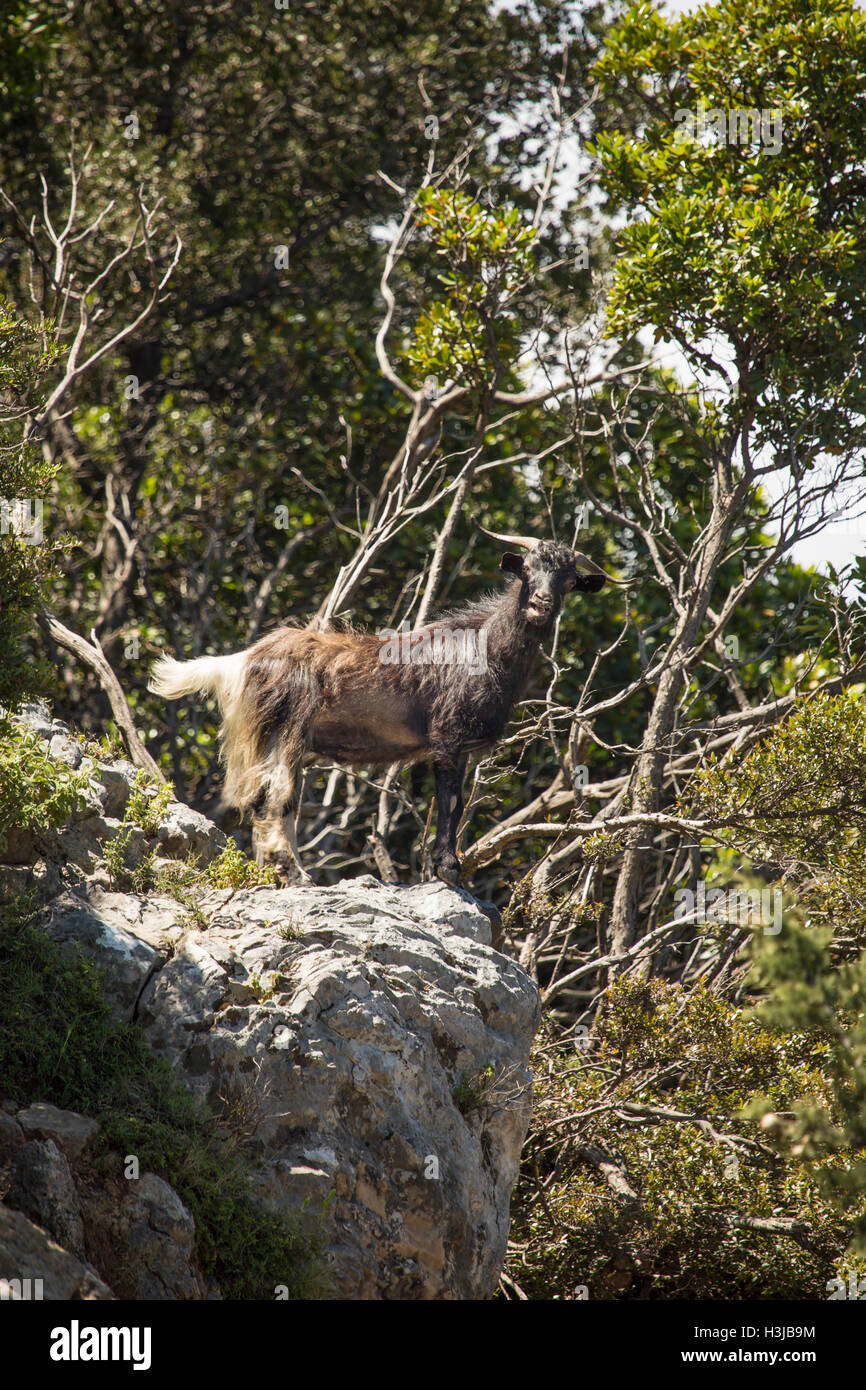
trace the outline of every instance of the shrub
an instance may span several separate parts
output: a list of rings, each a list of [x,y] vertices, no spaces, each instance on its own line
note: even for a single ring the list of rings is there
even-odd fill
[[[210,864],[205,871],[207,881],[212,887],[220,889],[228,888],[235,889],[259,886],[271,886],[276,882],[272,866],[260,866],[246,856],[237,846],[233,838],[229,837],[226,846],[217,859]]]
[[[749,1106],[760,1096],[777,1111],[788,1111],[799,1097],[828,1098],[823,1040],[800,1032],[776,1038],[750,1011],[730,1004],[704,988],[625,978],[607,990],[592,1044],[576,1050],[549,1036],[538,1044],[535,1060],[535,1118],[513,1204],[512,1255],[507,1272],[531,1298],[569,1297],[580,1287],[601,1299],[822,1299],[846,1246],[848,1231],[825,1196],[817,1166],[798,1156],[774,1153]]]
[[[9,829],[20,828],[38,832],[47,830],[62,824],[83,800],[88,781],[86,773],[75,772],[49,758],[46,743],[33,732],[14,723],[6,716],[0,714],[0,851],[4,847]]]

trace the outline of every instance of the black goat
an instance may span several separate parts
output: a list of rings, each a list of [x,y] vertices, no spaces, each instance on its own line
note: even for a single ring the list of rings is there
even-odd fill
[[[295,835],[299,774],[303,764],[322,758],[351,765],[384,766],[431,760],[437,797],[437,826],[432,860],[438,877],[453,883],[460,879],[455,834],[463,808],[462,787],[468,755],[493,747],[502,734],[515,701],[523,695],[541,642],[548,636],[568,591],[598,592],[609,577],[587,557],[561,544],[486,532],[499,542],[520,547],[524,554],[506,552],[499,566],[516,577],[506,592],[451,612],[422,628],[384,638],[360,633],[320,633],[296,627],[279,628],[242,653],[183,662],[164,657],[155,665],[150,690],[170,699],[196,692],[215,692],[222,715],[222,751],[227,770],[225,801],[253,814],[255,851],[259,862],[271,861],[285,878],[293,867],[304,878]]]

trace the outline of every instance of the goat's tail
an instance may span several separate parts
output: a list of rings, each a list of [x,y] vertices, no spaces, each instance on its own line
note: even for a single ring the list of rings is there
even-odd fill
[[[243,653],[224,656],[208,656],[182,662],[166,656],[159,659],[153,668],[148,690],[167,699],[177,699],[190,694],[205,693],[215,694],[224,716],[240,696],[243,682]]]
[[[228,772],[222,796],[226,804],[244,807],[253,799],[259,788],[260,782],[255,765],[257,760],[253,725],[245,698],[246,652],[222,656],[209,656],[181,662],[169,657],[161,657],[153,668],[148,688],[154,693],[168,699],[177,699],[190,694],[212,694],[216,697],[222,718],[221,729],[221,756]]]

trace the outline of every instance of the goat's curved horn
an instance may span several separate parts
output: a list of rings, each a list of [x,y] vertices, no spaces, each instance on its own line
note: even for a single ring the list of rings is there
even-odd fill
[[[629,587],[632,581],[615,579],[591,560],[587,556],[580,552],[574,552],[576,566],[583,571],[603,578],[608,582],[625,587]]]
[[[532,537],[495,533],[486,529],[478,523],[476,523],[478,529],[491,539],[503,544],[517,546],[528,550],[533,548],[538,544],[538,540]]]

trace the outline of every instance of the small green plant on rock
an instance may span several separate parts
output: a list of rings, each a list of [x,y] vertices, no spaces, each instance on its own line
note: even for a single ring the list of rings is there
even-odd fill
[[[257,1003],[261,1003],[273,996],[275,992],[274,985],[274,977],[271,973],[270,983],[266,983],[258,973],[254,973],[248,980],[248,985],[255,997]]]
[[[170,783],[160,785],[152,780],[144,771],[139,771],[130,793],[124,817],[124,823],[137,826],[150,836],[156,835],[169,805],[174,799],[174,789]]]
[[[464,1071],[454,1089],[453,1098],[458,1109],[465,1115],[482,1108],[486,1103],[495,1075],[494,1067],[489,1065],[474,1072]]]
[[[55,763],[48,755],[47,743],[33,732],[14,723],[4,715],[0,714],[0,852],[4,848],[9,831],[14,829],[40,833],[61,825],[84,800],[88,782],[88,774],[71,770],[67,765]]]
[[[275,878],[272,866],[260,866],[246,856],[237,846],[233,837],[229,837],[226,846],[219,856],[205,870],[206,881],[212,888],[237,890],[242,888],[275,885]]]
[[[127,751],[122,740],[117,734],[109,732],[98,738],[93,734],[82,732],[69,734],[81,747],[85,755],[102,762],[127,758]]]
[[[144,856],[133,868],[127,864],[127,852],[137,829],[151,837],[155,836],[174,795],[172,784],[158,785],[143,771],[139,771],[128,798],[122,828],[114,838],[103,845],[103,858],[113,885],[116,889],[144,893],[153,891],[158,876],[154,870],[155,850]]]

